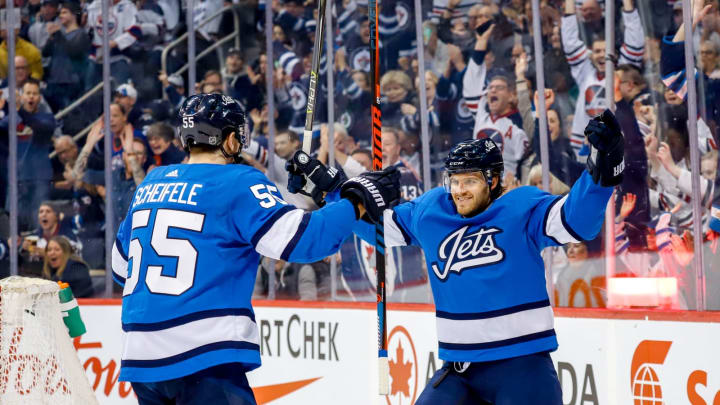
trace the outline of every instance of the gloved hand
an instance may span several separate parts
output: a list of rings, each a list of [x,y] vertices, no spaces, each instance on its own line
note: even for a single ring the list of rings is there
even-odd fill
[[[356,208],[356,213],[358,213],[358,204],[362,204],[365,209],[368,218],[363,217],[362,219],[377,223],[383,214],[383,210],[391,208],[400,200],[400,175],[396,167],[392,166],[381,171],[371,172],[367,172],[352,178],[343,183],[341,188],[340,195],[342,198],[346,198],[353,202]]]
[[[325,204],[324,198],[325,194],[337,190],[340,186],[347,178],[343,172],[334,168],[328,168],[317,159],[310,156],[302,151],[297,151],[287,163],[285,167],[289,174],[288,183],[288,191],[292,193],[300,193],[306,195],[311,196],[317,205],[321,207]],[[308,178],[311,186],[309,191],[305,189],[308,184]]]
[[[585,129],[584,133],[591,146],[591,151],[587,161],[587,167],[588,171],[592,176],[594,182],[605,187],[612,187],[620,184],[623,180],[624,162],[624,139],[619,124],[614,115],[610,110],[606,109],[601,116],[595,117],[591,119]]]

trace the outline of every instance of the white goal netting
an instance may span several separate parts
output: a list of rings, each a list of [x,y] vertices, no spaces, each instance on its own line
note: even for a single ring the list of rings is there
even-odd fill
[[[74,405],[78,404],[89,405],[98,404],[63,321],[58,294],[59,288],[57,283],[45,280],[19,277],[10,277],[0,281],[0,404],[5,405],[27,404],[38,405]]]

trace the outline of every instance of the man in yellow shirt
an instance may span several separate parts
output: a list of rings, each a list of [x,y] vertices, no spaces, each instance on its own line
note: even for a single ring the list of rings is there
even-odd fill
[[[31,77],[38,80],[42,80],[43,76],[43,70],[40,50],[39,51],[32,43],[18,37],[19,29],[15,28],[16,50],[16,55],[25,57],[28,63],[29,72]],[[7,78],[8,74],[8,62],[7,37],[7,30],[1,30],[0,35],[2,42],[0,45],[0,78]]]

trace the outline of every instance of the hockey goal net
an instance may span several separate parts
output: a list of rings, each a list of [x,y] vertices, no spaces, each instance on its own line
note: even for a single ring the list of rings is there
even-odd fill
[[[46,280],[17,277],[10,277],[0,281],[0,405],[33,404],[72,405],[76,404],[89,405],[98,404],[95,396],[83,369],[63,321],[58,294],[59,288],[57,284]]]

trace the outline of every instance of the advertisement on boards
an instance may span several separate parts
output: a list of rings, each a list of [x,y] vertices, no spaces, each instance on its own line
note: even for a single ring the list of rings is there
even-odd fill
[[[625,321],[615,321],[619,324],[617,336],[624,336],[627,341],[617,347],[616,357],[624,360],[622,365],[626,375],[616,375],[618,391],[626,395],[618,396],[637,404],[649,399],[666,404],[720,405],[720,347],[718,343],[720,336],[720,323],[652,322],[639,330],[637,322]]]
[[[373,304],[352,309],[351,304],[334,304],[330,307],[297,305],[299,306],[255,306],[263,366],[247,375],[260,404],[307,404],[410,405],[414,403],[435,371],[443,365],[438,358],[434,314],[430,307],[388,311],[388,349],[390,380],[390,395],[382,397],[376,394],[378,383],[377,358],[377,319]],[[563,391],[563,405],[665,404],[720,405],[720,322],[681,322],[558,316],[555,321],[560,348],[552,355]],[[82,305],[82,315],[89,332],[74,341],[81,362],[101,404],[138,404],[130,384],[118,381],[122,336],[119,305]]]
[[[371,318],[367,310],[257,307],[256,312],[260,338],[262,366],[248,374],[249,381],[254,390],[258,402],[278,404],[325,403],[335,403],[340,396],[361,400],[368,399],[367,384],[376,361],[368,355],[376,352],[375,345],[376,330],[369,328]]]
[[[437,357],[434,313],[423,311],[388,311],[388,345],[391,392],[386,398],[377,395],[378,388],[377,349],[377,325],[376,312],[367,306],[362,309],[337,308],[271,307],[257,306],[256,312],[263,366],[247,375],[259,404],[333,404],[340,400],[348,404],[409,405],[413,403],[441,362]],[[74,341],[81,362],[101,404],[138,404],[130,384],[118,381],[122,336],[119,305],[83,305],[81,310],[88,332]]]
[[[717,343],[720,338],[720,322],[708,322],[649,321],[645,320],[574,318],[556,317],[556,327],[560,347],[552,356],[562,385],[564,405],[609,405],[622,404],[645,405],[670,405],[679,404],[702,405],[720,405],[720,347]]]

